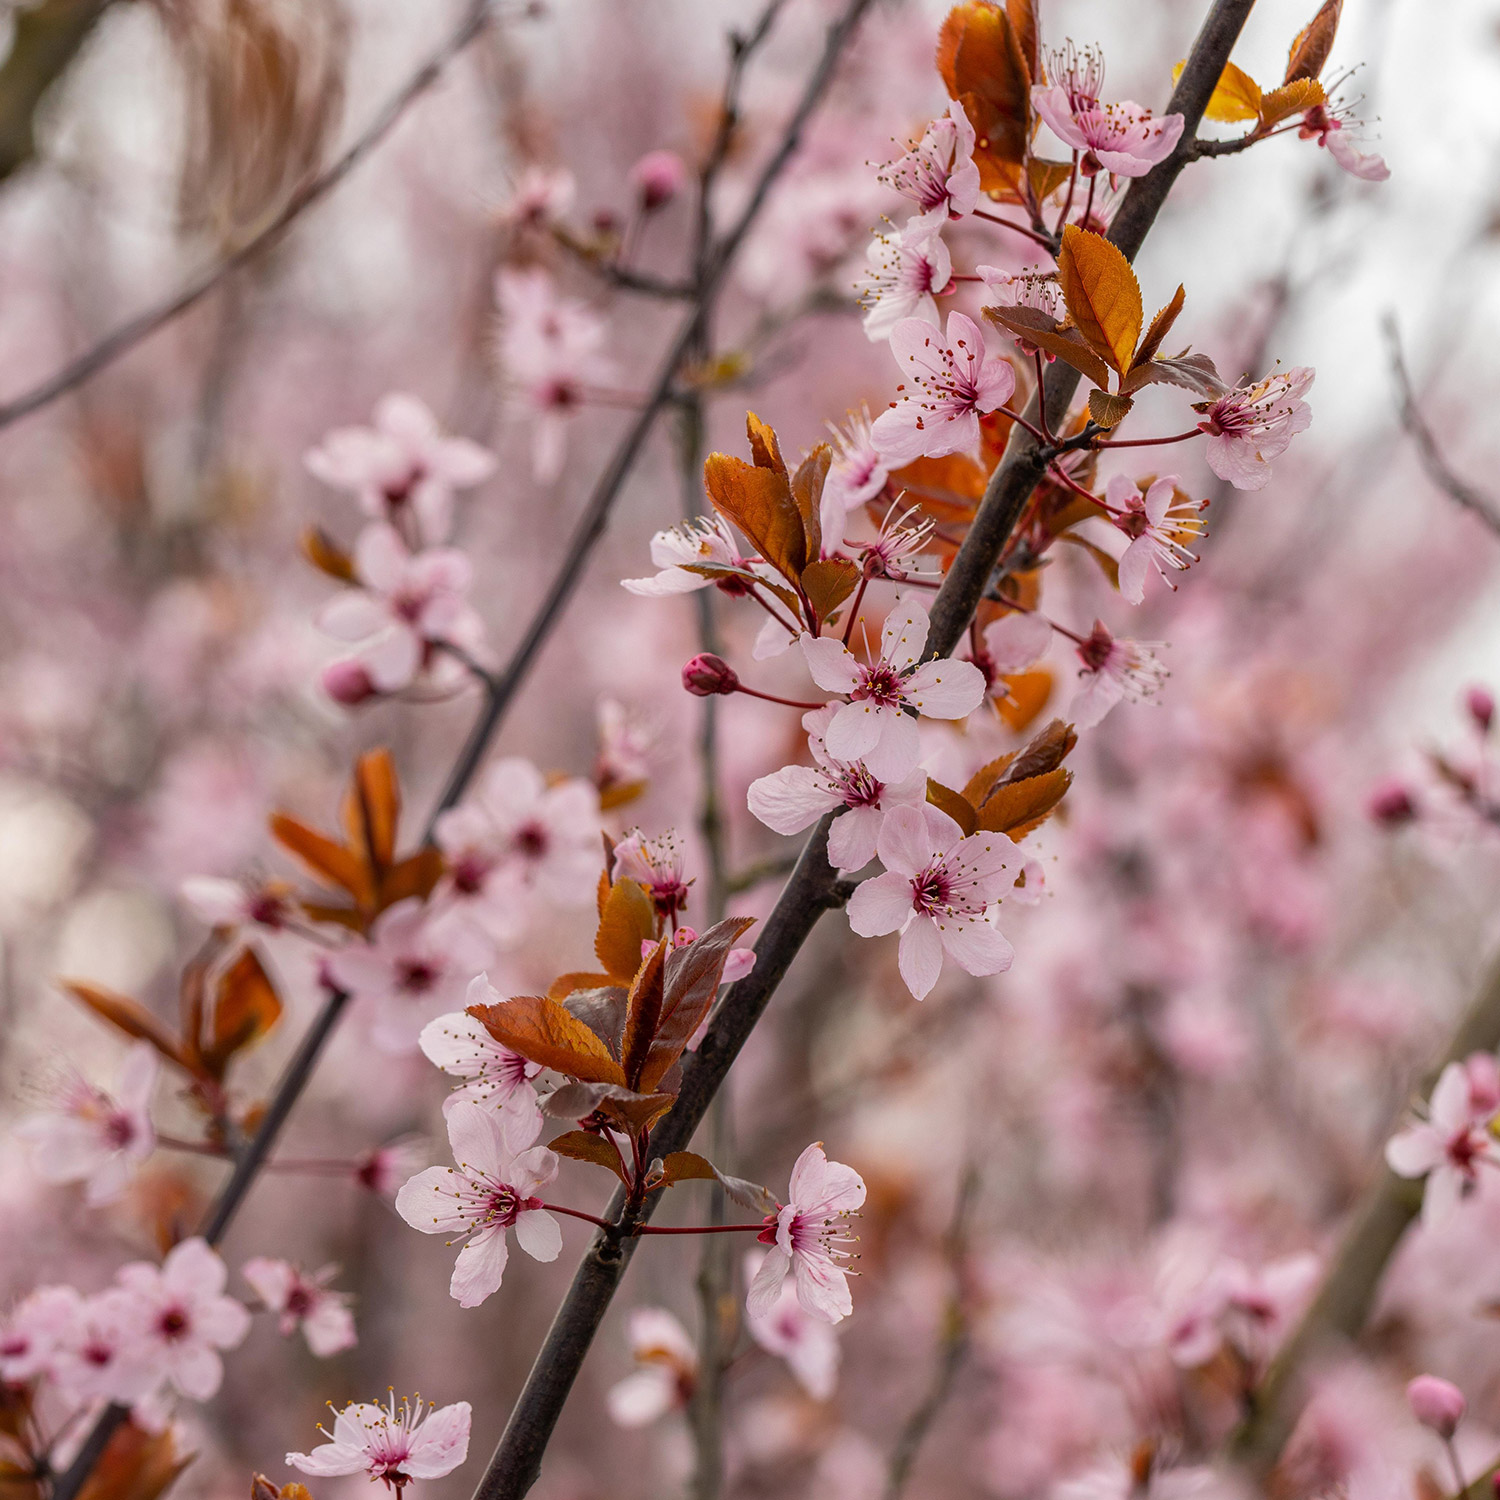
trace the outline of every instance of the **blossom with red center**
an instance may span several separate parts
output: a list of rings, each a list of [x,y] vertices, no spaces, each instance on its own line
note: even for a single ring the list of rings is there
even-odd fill
[[[352,1176],[359,1186],[382,1197],[393,1198],[401,1185],[417,1171],[430,1154],[422,1136],[412,1135],[399,1138],[366,1153],[353,1163]]]
[[[1388,1140],[1385,1157],[1392,1170],[1403,1177],[1426,1177],[1422,1208],[1423,1223],[1434,1224],[1445,1220],[1477,1186],[1479,1165],[1500,1161],[1488,1127],[1500,1108],[1494,1058],[1486,1054],[1478,1054],[1467,1063],[1451,1062],[1443,1070],[1431,1094],[1425,1118],[1415,1122]]]
[[[606,1393],[606,1407],[614,1423],[626,1429],[646,1426],[675,1410],[685,1409],[692,1397],[698,1376],[698,1358],[693,1341],[677,1318],[663,1308],[645,1307],[633,1310],[626,1325],[631,1354],[637,1368]]]
[[[654,150],[639,159],[627,174],[627,181],[634,191],[641,210],[651,213],[664,206],[685,189],[690,179],[688,168],[680,156],[670,150]]]
[[[1284,453],[1294,435],[1305,430],[1311,424],[1311,410],[1301,398],[1314,382],[1315,372],[1309,367],[1298,367],[1227,392],[1213,400],[1194,403],[1194,409],[1204,415],[1200,427],[1210,436],[1205,457],[1214,474],[1241,490],[1257,490],[1265,486],[1271,475],[1270,462]]]
[[[1233,1257],[1219,1262],[1169,1325],[1168,1344],[1174,1362],[1185,1368],[1195,1368],[1209,1362],[1226,1342],[1255,1368],[1261,1368],[1312,1295],[1321,1272],[1321,1260],[1314,1252],[1302,1252],[1254,1268]]]
[[[1108,481],[1105,498],[1114,525],[1130,539],[1118,563],[1119,590],[1130,603],[1142,603],[1146,581],[1152,569],[1173,588],[1165,570],[1184,570],[1198,559],[1182,540],[1202,535],[1205,529],[1198,514],[1205,506],[1179,493],[1177,475],[1168,475],[1154,481],[1143,494],[1133,479],[1117,474]]]
[[[985,628],[982,634],[982,650],[976,655],[975,660],[992,690],[998,687],[997,697],[1009,696],[1004,679],[1027,671],[1049,651],[1053,628],[1044,617],[1036,613],[1014,610]]]
[[[639,828],[630,830],[613,848],[616,876],[635,880],[647,890],[660,916],[670,919],[686,908],[691,881],[684,878],[684,857],[673,829],[656,838],[648,840]]]
[[[863,313],[863,328],[871,342],[885,341],[903,319],[915,319],[936,328],[941,323],[935,297],[944,292],[952,278],[951,258],[938,226],[917,218],[895,234],[875,236],[867,250],[867,269],[854,285]]]
[[[1105,169],[1114,177],[1140,177],[1169,155],[1176,146],[1184,128],[1184,116],[1175,113],[1155,119],[1150,111],[1131,101],[1100,102],[1105,70],[1102,55],[1096,48],[1076,49],[1070,41],[1063,50],[1049,55],[1047,71],[1048,83],[1034,86],[1031,95],[1036,111],[1062,141],[1081,154],[1081,169],[1086,177]]]
[[[972,975],[990,975],[1010,968],[1014,954],[1010,943],[987,917],[1014,881],[1015,847],[1004,835],[981,832],[965,838],[956,822],[932,806],[923,805],[894,808],[882,824],[876,850],[887,872],[858,885],[847,907],[850,927],[862,937],[901,932],[897,967],[915,999],[923,999],[937,982],[946,954]]]
[[[532,165],[522,172],[513,192],[501,211],[501,220],[511,224],[532,227],[543,227],[558,221],[571,207],[576,194],[576,182],[571,172],[564,168],[553,169]]]
[[[279,1315],[279,1332],[288,1337],[300,1328],[311,1354],[323,1359],[357,1344],[357,1336],[348,1296],[329,1289],[328,1285],[338,1270],[331,1265],[307,1274],[288,1261],[258,1256],[243,1264],[240,1271],[267,1309]]]
[[[891,467],[902,467],[922,456],[936,457],[975,449],[980,439],[979,415],[1001,408],[1015,391],[1015,375],[1006,359],[986,357],[983,332],[971,319],[957,311],[948,316],[946,335],[919,319],[909,318],[896,324],[890,335],[891,347],[904,376],[898,399],[872,423],[872,437]]]
[[[304,459],[312,475],[333,487],[354,492],[367,516],[403,527],[423,547],[445,542],[451,532],[454,492],[481,483],[495,471],[496,457],[478,443],[444,434],[432,412],[416,397],[395,392],[383,398],[375,408],[372,426],[333,429]]]
[[[755,1342],[770,1353],[783,1359],[805,1391],[816,1400],[828,1400],[836,1385],[840,1354],[838,1338],[829,1323],[808,1313],[800,1303],[794,1284],[783,1281],[778,1297],[764,1314],[747,1316],[746,1327]],[[744,1273],[747,1284],[753,1284],[765,1262],[766,1251],[751,1251],[745,1257]]]
[[[1306,112],[1297,131],[1302,139],[1316,139],[1318,145],[1326,148],[1336,163],[1349,174],[1366,181],[1384,181],[1390,177],[1389,167],[1379,154],[1362,152],[1345,122],[1329,106],[1319,105]]]
[[[497,1042],[483,1025],[464,1011],[436,1017],[420,1033],[419,1044],[425,1056],[438,1068],[463,1081],[444,1101],[445,1114],[463,1099],[500,1106],[540,1071],[540,1067]],[[483,974],[471,981],[465,997],[467,1006],[500,1002],[503,998]]]
[[[822,493],[820,515],[823,550],[825,554],[837,550],[843,543],[848,513],[881,494],[889,477],[889,466],[873,438],[868,410],[862,406],[858,412],[850,412],[842,426],[828,424],[832,442],[832,457]]]
[[[159,1072],[159,1056],[147,1042],[134,1042],[123,1062],[112,1094],[101,1090],[74,1073],[66,1075],[51,1108],[24,1118],[15,1133],[30,1146],[37,1171],[50,1182],[85,1182],[85,1201],[94,1207],[117,1199],[141,1162],[155,1150],[155,1135],[148,1109]]]
[[[82,1313],[83,1299],[73,1287],[60,1285],[39,1287],[22,1300],[0,1326],[0,1381],[13,1384],[22,1383],[49,1372],[58,1353],[74,1339]]]
[[[181,883],[180,894],[185,904],[202,920],[216,927],[256,926],[277,933],[296,924],[302,914],[289,885],[279,881],[248,881],[202,876],[189,878]]]
[[[973,158],[975,131],[961,103],[953,100],[946,115],[930,122],[917,144],[877,173],[877,180],[916,203],[919,213],[912,223],[925,223],[937,228],[950,219],[961,219],[973,211],[980,191],[980,172]]]
[[[1023,307],[1039,311],[1058,321],[1067,315],[1056,273],[1031,271],[1014,273],[989,265],[979,265],[974,268],[986,288],[981,298],[984,307]],[[1049,362],[1055,357],[1011,330],[1004,330],[1014,341],[1019,351],[1028,359],[1040,351]]]
[[[926,795],[926,775],[918,770],[890,786],[874,776],[863,762],[844,762],[828,752],[825,735],[838,710],[831,705],[807,713],[803,717],[816,767],[791,765],[754,781],[748,789],[748,806],[752,814],[774,831],[787,835],[798,833],[834,809],[845,809],[830,828],[827,857],[837,869],[858,870],[874,858],[879,830],[891,807],[923,803]]]
[[[116,1286],[84,1299],[70,1288],[52,1289],[72,1294],[75,1304],[70,1326],[60,1328],[46,1371],[69,1399],[76,1402],[111,1401],[129,1405],[146,1398],[159,1383],[160,1373],[149,1356],[150,1346],[139,1336],[137,1300],[125,1289]],[[60,1299],[55,1310],[60,1316],[64,1310]]]
[[[396,1211],[413,1227],[427,1234],[449,1234],[462,1243],[450,1284],[450,1294],[465,1308],[479,1305],[499,1288],[508,1256],[507,1231],[513,1228],[521,1248],[538,1261],[553,1261],[561,1250],[561,1228],[534,1194],[557,1175],[558,1158],[549,1148],[533,1145],[544,1123],[534,1097],[528,1091],[515,1093],[498,1109],[462,1100],[447,1113],[447,1125],[456,1167],[431,1167],[410,1179],[396,1196]]]
[[[288,1452],[285,1461],[302,1472],[321,1478],[361,1474],[381,1481],[399,1493],[409,1481],[436,1479],[450,1473],[466,1460],[471,1426],[471,1404],[462,1402],[436,1409],[417,1398],[414,1404],[403,1401],[398,1409],[392,1392],[387,1406],[352,1402],[337,1414],[330,1440],[307,1453]]]
[[[790,1271],[798,1300],[809,1315],[834,1324],[853,1311],[844,1263],[850,1258],[847,1218],[864,1204],[867,1189],[860,1175],[849,1166],[828,1160],[820,1142],[805,1148],[794,1165],[789,1184],[789,1202],[767,1217],[760,1239],[770,1248],[747,1293],[747,1315],[752,1319],[766,1318],[774,1309]]]
[[[1077,727],[1088,728],[1098,724],[1116,704],[1123,700],[1139,702],[1151,698],[1165,682],[1168,673],[1154,654],[1160,642],[1144,643],[1114,636],[1101,621],[1096,620],[1091,635],[1077,646],[1076,655],[1082,664],[1069,715]]]
[[[716,516],[705,516],[656,533],[649,544],[652,563],[660,570],[654,577],[623,580],[623,587],[637,596],[660,597],[694,591],[714,585],[719,580],[691,569],[700,567],[731,568],[749,572],[757,559],[741,557],[727,524]]]
[[[824,690],[846,694],[849,701],[837,707],[823,734],[827,754],[844,763],[862,762],[870,774],[884,784],[900,783],[914,771],[921,751],[916,715],[961,720],[982,702],[985,690],[984,676],[972,663],[945,658],[918,664],[928,638],[928,613],[919,602],[899,599],[883,623],[880,655],[869,664],[861,663],[837,638],[804,635],[800,638],[811,676]]]

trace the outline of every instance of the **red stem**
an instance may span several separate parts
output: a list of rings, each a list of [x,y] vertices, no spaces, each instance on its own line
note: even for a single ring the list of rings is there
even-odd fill
[[[1074,198],[1078,175],[1079,152],[1075,149],[1072,154],[1072,165],[1067,194],[1061,213],[1057,222],[1057,233],[1060,237],[1063,227],[1067,222]]]
[[[761,1232],[767,1227],[763,1221],[758,1223],[678,1227],[660,1227],[648,1225],[640,1225],[635,1232],[640,1235],[677,1235],[740,1232]]]
[[[1204,429],[1201,425],[1193,429],[1169,437],[1131,440],[1109,440],[1095,441],[1092,445],[1095,449],[1142,447],[1167,445],[1187,440],[1202,434]]]
[[[812,702],[793,700],[759,691],[738,682],[734,691],[769,702],[804,710],[817,709],[825,706],[824,702]]]
[[[842,639],[844,646],[848,648],[852,633],[866,589],[870,580],[868,575],[863,575],[861,579],[850,609]]]
[[[548,1211],[561,1214],[591,1223],[600,1228],[611,1229],[617,1227],[610,1221],[592,1214],[543,1201],[541,1207]]]

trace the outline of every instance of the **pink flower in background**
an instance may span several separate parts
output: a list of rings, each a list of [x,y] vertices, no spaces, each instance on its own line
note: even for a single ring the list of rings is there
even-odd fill
[[[381,1197],[393,1198],[402,1184],[417,1172],[430,1155],[425,1139],[417,1134],[397,1139],[366,1153],[354,1163],[352,1175],[359,1186]]]
[[[1016,377],[1005,359],[986,356],[983,331],[963,313],[950,312],[945,335],[916,318],[895,324],[889,339],[903,378],[900,399],[876,418],[871,430],[876,445],[890,466],[901,467],[922,456],[936,457],[975,449],[980,439],[979,416],[1002,407],[1014,392]]]
[[[1304,115],[1298,133],[1302,139],[1316,139],[1318,145],[1326,148],[1334,160],[1344,171],[1357,178],[1370,181],[1386,181],[1390,175],[1389,167],[1379,154],[1362,152],[1344,122],[1324,106],[1317,106]]]
[[[649,718],[615,698],[606,696],[600,698],[595,706],[599,745],[594,774],[596,783],[603,789],[618,788],[646,782],[651,774],[651,753],[655,745],[656,736]]]
[[[698,1374],[698,1358],[693,1341],[681,1324],[668,1310],[645,1306],[631,1311],[626,1329],[632,1358],[639,1368],[606,1391],[605,1403],[612,1420],[624,1429],[646,1426],[675,1410],[685,1409],[692,1396]]]
[[[334,429],[304,457],[310,473],[330,486],[354,492],[367,516],[404,528],[410,518],[410,536],[419,546],[433,546],[447,540],[451,532],[454,491],[480,484],[493,473],[497,462],[491,451],[467,439],[445,436],[432,412],[415,396],[396,393],[386,396],[376,405],[372,426]]]
[[[58,1341],[48,1371],[66,1396],[76,1402],[115,1401],[130,1405],[147,1398],[160,1383],[162,1373],[152,1358],[152,1343],[141,1334],[139,1301],[133,1293],[116,1286],[85,1299],[79,1298],[72,1326]]]
[[[855,412],[851,410],[842,426],[829,425],[833,454],[822,495],[820,515],[823,553],[833,553],[843,544],[848,513],[876,497],[883,491],[889,477],[889,468],[874,441],[867,407]]]
[[[576,195],[576,183],[572,173],[564,168],[549,168],[533,165],[525,168],[501,213],[502,220],[518,226],[545,227],[561,219],[572,206]]]
[[[854,284],[863,313],[863,328],[871,342],[885,341],[902,320],[911,319],[936,328],[941,321],[935,298],[946,289],[952,278],[951,257],[938,227],[917,218],[895,235],[876,235],[866,252],[867,270]]]
[[[1421,1424],[1436,1432],[1445,1441],[1451,1440],[1466,1412],[1467,1402],[1459,1388],[1447,1381],[1429,1374],[1421,1374],[1406,1385],[1406,1395],[1413,1414]]]
[[[314,1273],[305,1273],[288,1261],[260,1256],[244,1263],[240,1273],[270,1311],[279,1314],[279,1332],[287,1337],[300,1328],[310,1351],[319,1358],[327,1358],[358,1343],[355,1324],[347,1295],[329,1290],[327,1284],[335,1275],[338,1267],[328,1266]]]
[[[1262,489],[1271,476],[1270,462],[1285,452],[1293,436],[1307,429],[1312,420],[1309,406],[1301,398],[1313,383],[1316,374],[1311,368],[1299,367],[1229,391],[1212,401],[1194,403],[1194,410],[1203,414],[1202,429],[1210,435],[1205,457],[1215,475],[1242,490]]]
[[[771,1247],[747,1293],[747,1315],[752,1319],[766,1318],[776,1308],[787,1273],[792,1273],[796,1297],[805,1311],[827,1323],[836,1323],[853,1311],[844,1264],[851,1256],[845,1246],[853,1242],[846,1230],[847,1218],[864,1204],[867,1189],[861,1177],[849,1166],[828,1160],[821,1144],[815,1143],[804,1149],[794,1166],[789,1183],[789,1202],[767,1218],[767,1226],[759,1238]]]
[[[278,932],[296,924],[301,917],[301,909],[291,895],[291,887],[281,882],[254,882],[196,875],[182,882],[180,892],[183,902],[203,921],[214,927],[259,926],[267,931]]]
[[[1207,1364],[1226,1340],[1257,1369],[1269,1358],[1311,1297],[1321,1272],[1320,1258],[1311,1252],[1293,1255],[1253,1268],[1231,1257],[1217,1265],[1186,1311],[1175,1320],[1168,1336],[1173,1359],[1184,1368]]]
[[[916,714],[943,719],[962,719],[981,704],[986,690],[983,674],[971,663],[944,657],[917,665],[927,642],[929,619],[921,603],[898,599],[883,623],[880,655],[870,665],[862,664],[837,638],[802,635],[801,642],[810,674],[819,687],[848,696],[822,732],[827,754],[847,764],[862,761],[870,774],[887,785],[904,780],[915,768],[921,751]]]
[[[627,175],[627,182],[634,191],[641,209],[646,212],[652,212],[662,207],[685,189],[690,181],[690,172],[681,157],[669,150],[654,150],[641,157],[632,167]]]
[[[13,1384],[26,1382],[49,1371],[58,1355],[75,1338],[83,1311],[83,1299],[73,1287],[59,1285],[38,1287],[20,1302],[0,1327],[0,1380]]]
[[[1155,694],[1166,680],[1167,672],[1152,652],[1160,643],[1143,643],[1113,636],[1102,621],[1096,621],[1090,636],[1075,649],[1083,665],[1069,712],[1074,724],[1081,729],[1095,726],[1122,700],[1145,701]]]
[[[898,960],[901,976],[916,999],[923,999],[936,983],[946,954],[972,975],[987,975],[1006,971],[1014,958],[1012,946],[985,915],[1014,882],[1015,847],[1006,836],[981,832],[965,838],[956,822],[935,808],[923,805],[894,808],[885,819],[878,840],[878,856],[888,872],[859,884],[848,904],[849,926],[862,937],[901,932]]]
[[[947,114],[931,122],[917,144],[877,173],[877,180],[916,203],[920,217],[912,221],[940,226],[950,219],[961,219],[974,210],[980,190],[980,173],[973,159],[975,131],[960,101],[951,101]]]
[[[1388,1140],[1385,1157],[1392,1170],[1403,1177],[1426,1177],[1422,1208],[1422,1222],[1433,1225],[1445,1221],[1477,1186],[1479,1165],[1500,1160],[1487,1127],[1498,1109],[1490,1068],[1482,1065],[1473,1072],[1481,1081],[1477,1090],[1465,1063],[1453,1062],[1444,1067],[1431,1095],[1425,1120],[1415,1122]]]
[[[1102,103],[1100,97],[1104,76],[1103,56],[1094,48],[1078,51],[1070,41],[1063,50],[1049,55],[1047,73],[1050,83],[1032,87],[1032,103],[1038,114],[1063,142],[1082,155],[1082,172],[1088,176],[1102,169],[1121,177],[1141,177],[1171,153],[1181,136],[1185,121],[1180,113],[1154,119],[1150,111],[1130,101]]]
[[[204,1401],[218,1390],[223,1372],[219,1351],[238,1346],[248,1331],[252,1320],[244,1305],[223,1293],[228,1275],[224,1262],[202,1237],[180,1242],[159,1266],[137,1261],[121,1268],[116,1280],[129,1298],[125,1314],[150,1367],[185,1396]]]
[[[747,792],[750,813],[778,833],[789,835],[802,831],[834,808],[848,809],[834,820],[828,839],[828,857],[837,869],[858,870],[874,858],[879,829],[889,809],[899,805],[915,805],[925,801],[927,779],[924,772],[914,771],[898,783],[888,785],[875,778],[862,762],[842,762],[827,751],[825,733],[839,709],[831,704],[803,715],[816,767],[791,765],[753,782]]]
[[[1126,475],[1114,475],[1107,484],[1105,497],[1114,526],[1131,539],[1118,562],[1119,589],[1123,597],[1135,605],[1143,601],[1146,581],[1152,569],[1175,589],[1166,576],[1167,569],[1184,570],[1197,558],[1181,540],[1203,534],[1203,526],[1197,515],[1204,506],[1185,497],[1177,499],[1177,475],[1168,475],[1154,481],[1143,494],[1135,482]]]
[[[422,1030],[418,1041],[423,1053],[435,1066],[463,1081],[444,1101],[445,1113],[463,1099],[500,1106],[538,1074],[540,1067],[498,1043],[478,1020],[462,1011],[437,1017]],[[469,984],[465,999],[467,1005],[497,1003],[503,998],[482,974]]]
[[[747,1315],[746,1326],[752,1338],[763,1348],[784,1360],[805,1391],[816,1400],[828,1400],[836,1387],[840,1351],[837,1336],[827,1321],[809,1314],[802,1306],[794,1284],[783,1281],[777,1300],[761,1315]],[[766,1259],[766,1252],[753,1251],[745,1256],[744,1276],[747,1283],[753,1285]]]
[[[403,1401],[398,1409],[393,1391],[386,1406],[352,1402],[337,1414],[330,1440],[307,1453],[286,1453],[286,1462],[304,1473],[322,1478],[362,1474],[396,1488],[398,1495],[408,1481],[438,1479],[458,1468],[467,1458],[471,1421],[471,1404],[462,1402],[436,1409]]]
[[[94,1207],[118,1199],[140,1163],[154,1151],[156,1138],[148,1110],[160,1068],[158,1055],[150,1043],[134,1042],[122,1063],[112,1095],[97,1089],[74,1072],[66,1077],[51,1108],[21,1120],[15,1133],[30,1146],[35,1168],[48,1182],[85,1182],[85,1201]]]
[[[660,570],[654,577],[623,580],[622,586],[632,593],[644,597],[660,597],[694,591],[714,585],[716,579],[690,570],[694,565],[749,570],[755,559],[740,557],[735,540],[724,520],[714,517],[701,517],[673,528],[657,532],[652,538],[650,548],[652,563]]]
[[[551,1150],[533,1144],[542,1128],[542,1117],[533,1095],[517,1092],[498,1110],[465,1100],[447,1112],[448,1131],[456,1167],[430,1167],[407,1182],[397,1195],[396,1210],[408,1224],[426,1234],[450,1234],[463,1242],[450,1283],[450,1294],[465,1308],[479,1305],[499,1288],[508,1256],[506,1230],[513,1228],[521,1248],[538,1261],[555,1260],[561,1249],[561,1232],[555,1218],[543,1208],[535,1192],[557,1175],[558,1158]]]
[[[982,635],[984,650],[982,669],[986,670],[992,683],[1023,672],[1037,663],[1051,649],[1052,627],[1046,618],[1036,613],[1014,610],[986,627]]]

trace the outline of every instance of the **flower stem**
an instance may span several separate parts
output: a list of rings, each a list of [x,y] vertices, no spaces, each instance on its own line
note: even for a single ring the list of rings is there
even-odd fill
[[[619,1227],[611,1221],[589,1213],[548,1202],[543,1202],[541,1207],[545,1210],[582,1220],[601,1228],[612,1230]]]
[[[1205,429],[1200,426],[1169,437],[1130,440],[1098,440],[1091,445],[1097,449],[1143,447],[1167,445],[1184,441],[1200,435]]]
[[[681,1235],[744,1232],[761,1232],[767,1227],[763,1221],[758,1223],[744,1224],[727,1224],[700,1226],[662,1227],[642,1224],[633,1232],[638,1235]]]
[[[766,701],[804,710],[823,708],[825,703],[794,700],[763,692],[738,683],[733,691]]]

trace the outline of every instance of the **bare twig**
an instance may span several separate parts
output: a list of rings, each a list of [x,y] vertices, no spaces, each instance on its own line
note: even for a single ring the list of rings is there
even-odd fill
[[[1397,389],[1398,403],[1402,424],[1415,446],[1423,469],[1434,485],[1462,507],[1476,516],[1491,530],[1500,535],[1500,504],[1455,474],[1448,465],[1434,436],[1419,409],[1403,356],[1397,324],[1393,313],[1387,312],[1382,319],[1382,331],[1387,343],[1391,373]]]
[[[193,277],[173,296],[132,318],[34,388],[0,405],[0,428],[6,427],[81,385],[199,302],[224,280],[278,241],[303,212],[331,193],[388,135],[409,106],[439,80],[448,64],[477,36],[491,17],[491,0],[472,0],[459,24],[385,104],[368,126],[333,164],[294,193],[274,219],[237,249]]]

